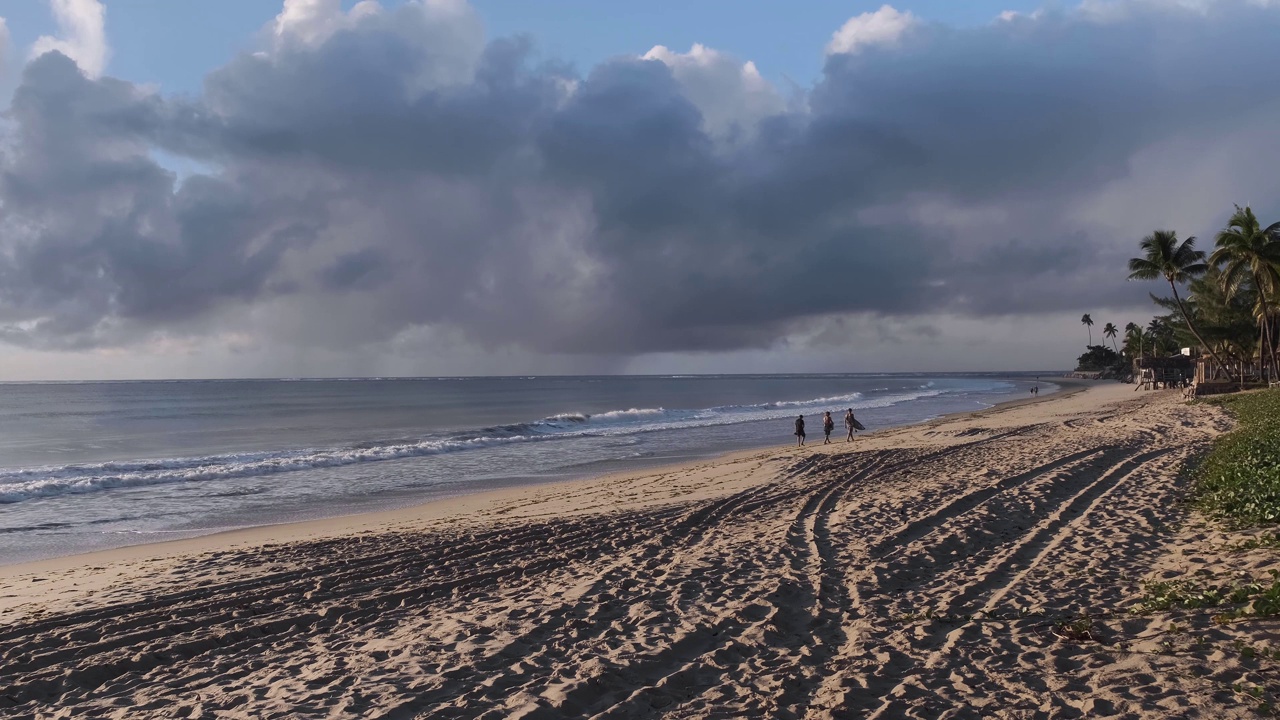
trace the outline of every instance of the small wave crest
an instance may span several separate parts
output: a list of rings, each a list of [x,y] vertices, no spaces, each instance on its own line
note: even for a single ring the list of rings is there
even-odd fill
[[[770,404],[773,407],[799,407],[817,405],[824,405],[856,402],[860,400],[864,397],[860,391],[847,394],[813,399],[801,401],[781,401]]]
[[[263,453],[233,454],[124,463],[114,462],[0,471],[0,504],[10,504],[29,499],[88,493],[108,489],[262,476],[302,470],[337,467],[369,462],[427,456],[532,439],[526,436],[496,437],[483,436],[464,439],[425,440],[419,442],[361,447],[329,448]]]
[[[567,423],[580,424],[591,422],[615,422],[660,417],[670,414],[663,408],[632,408],[623,410],[613,410],[592,414],[576,412],[560,413],[543,419],[540,423],[555,426]]]

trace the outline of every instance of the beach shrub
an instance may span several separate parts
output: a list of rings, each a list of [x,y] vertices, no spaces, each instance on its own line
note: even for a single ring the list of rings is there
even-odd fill
[[[1215,400],[1238,418],[1238,428],[1216,440],[1213,448],[1195,472],[1194,496],[1203,509],[1238,526],[1255,526],[1280,522],[1280,390],[1273,389]]]
[[[1112,349],[1102,345],[1089,345],[1087,352],[1078,357],[1077,371],[1098,371],[1109,370],[1124,364],[1121,355]]]

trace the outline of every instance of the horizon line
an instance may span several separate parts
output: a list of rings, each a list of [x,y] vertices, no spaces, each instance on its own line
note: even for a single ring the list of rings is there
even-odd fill
[[[594,374],[528,374],[486,375],[378,375],[356,376],[273,376],[214,377],[125,378],[109,379],[68,379],[0,380],[0,385],[41,384],[77,384],[215,382],[295,382],[362,381],[435,380],[511,379],[586,378],[699,378],[767,376],[788,377],[847,376],[878,376],[963,375],[1028,375],[1037,373],[1049,375],[1072,372],[1064,369],[1033,369],[1027,370],[937,371],[883,371],[780,373],[766,372],[712,373],[616,373]]]

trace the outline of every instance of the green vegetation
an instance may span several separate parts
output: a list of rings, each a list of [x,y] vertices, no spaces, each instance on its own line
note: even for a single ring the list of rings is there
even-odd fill
[[[1269,365],[1273,372],[1276,368],[1275,351],[1268,352],[1273,347],[1270,317],[1274,312],[1274,307],[1280,287],[1280,222],[1263,229],[1250,207],[1241,208],[1237,205],[1226,229],[1217,234],[1216,248],[1209,261],[1213,266],[1222,266],[1222,287],[1228,299],[1234,298],[1242,289],[1251,285],[1253,292],[1252,314],[1258,319],[1259,346],[1269,358]]]
[[[1135,614],[1181,609],[1226,608],[1224,612],[1215,617],[1220,623],[1250,617],[1268,617],[1280,615],[1280,570],[1270,570],[1271,582],[1255,582],[1240,584],[1205,585],[1193,580],[1155,581],[1144,583],[1144,590],[1141,601],[1134,609]]]
[[[1144,253],[1143,257],[1132,258],[1129,262],[1130,280],[1150,280],[1162,278],[1168,282],[1180,314],[1191,333],[1202,347],[1206,348],[1221,366],[1221,361],[1212,345],[1205,342],[1194,320],[1194,315],[1183,302],[1177,290],[1177,284],[1187,282],[1202,274],[1208,269],[1203,252],[1195,250],[1195,238],[1191,237],[1179,242],[1175,232],[1167,230],[1158,230],[1140,241],[1140,247]]]
[[[1280,522],[1280,390],[1267,390],[1216,400],[1237,417],[1239,424],[1237,429],[1219,438],[1211,451],[1195,471],[1194,495],[1197,503],[1207,512],[1239,526],[1253,526]]]
[[[1119,348],[1115,343],[1115,339],[1119,332],[1119,330],[1113,323],[1109,322],[1105,324],[1103,331],[1103,335],[1112,341],[1113,349],[1119,354]]]
[[[1083,616],[1072,620],[1061,620],[1054,623],[1052,631],[1055,636],[1062,640],[1077,643],[1094,642],[1098,640],[1095,634],[1093,622],[1091,618]]]
[[[1146,330],[1134,323],[1125,324],[1121,353],[1128,358],[1168,356],[1182,347],[1194,346],[1210,356],[1229,382],[1246,381],[1255,383],[1280,378],[1280,360],[1276,359],[1280,341],[1280,221],[1264,227],[1250,207],[1236,206],[1224,229],[1216,234],[1212,255],[1196,249],[1194,236],[1180,241],[1174,230],[1158,229],[1140,241],[1141,254],[1128,262],[1130,280],[1159,280],[1167,283],[1173,297],[1150,296],[1167,313],[1154,318]],[[1179,289],[1184,285],[1188,291],[1185,298]]]
[[[1083,371],[1099,371],[1123,367],[1124,363],[1120,354],[1103,345],[1092,345],[1088,347],[1087,352],[1078,357],[1077,369]]]
[[[1191,609],[1214,608],[1227,604],[1237,604],[1245,602],[1252,592],[1260,591],[1260,587],[1255,585],[1234,586],[1230,585],[1204,585],[1194,580],[1183,579],[1171,581],[1150,581],[1143,584],[1144,590],[1141,601],[1135,609],[1136,613],[1158,612],[1176,609]]]

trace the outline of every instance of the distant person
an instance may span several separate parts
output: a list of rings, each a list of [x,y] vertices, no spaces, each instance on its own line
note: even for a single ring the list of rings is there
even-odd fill
[[[824,444],[830,444],[830,435],[834,428],[834,422],[829,411],[824,413],[823,423],[824,437]]]
[[[805,424],[803,415],[799,415],[795,422],[795,434],[798,439],[798,447],[804,445],[805,439]]]
[[[847,432],[846,442],[852,442],[857,422],[851,408],[849,408],[844,417],[844,422]]]

